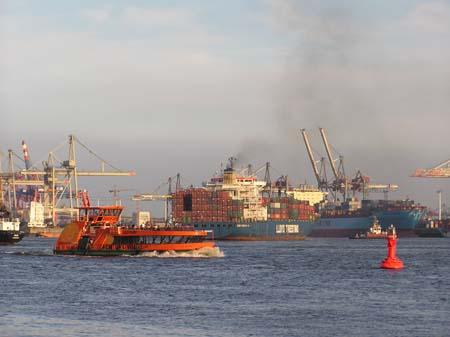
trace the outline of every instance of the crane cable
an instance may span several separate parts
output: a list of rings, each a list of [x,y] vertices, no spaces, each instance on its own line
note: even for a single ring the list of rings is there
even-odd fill
[[[52,153],[54,157],[54,152],[55,152],[62,148],[67,142],[68,141],[63,141],[63,142],[56,146],[55,148],[48,152],[48,153]],[[36,165],[35,167],[35,162],[41,162],[48,158],[48,154],[40,158],[40,160],[33,162],[31,162],[30,170],[31,168],[38,169]]]
[[[170,176],[168,180],[162,183],[155,188],[151,194],[155,194],[157,192],[164,186],[169,184],[169,179],[173,179],[172,180],[176,179],[177,175],[173,176]],[[181,177],[180,175],[180,179],[181,181]]]
[[[81,142],[78,138],[74,136],[75,141],[86,150],[91,154],[104,163],[113,169],[119,172],[123,172],[122,170],[116,167],[101,157],[92,150],[82,143]]]

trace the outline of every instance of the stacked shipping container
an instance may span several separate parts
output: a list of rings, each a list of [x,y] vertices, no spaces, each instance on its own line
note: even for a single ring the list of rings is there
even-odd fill
[[[272,197],[271,199],[265,198],[266,200],[262,203],[268,205],[268,218],[274,220],[314,220],[315,216],[315,208],[310,205],[308,201],[297,200],[291,197]]]
[[[173,198],[173,218],[175,222],[187,224],[195,223],[214,222],[237,222],[249,220],[244,218],[244,201],[233,199],[228,191],[212,191],[202,188],[191,188],[174,193]],[[315,219],[315,208],[309,205],[308,201],[303,201],[297,200],[291,197],[274,197],[270,198],[260,198],[261,207],[267,207],[267,220],[292,220],[309,221]]]
[[[200,222],[231,222],[242,221],[243,213],[243,202],[240,200],[233,200],[228,192],[224,191],[210,191],[200,188],[194,188],[176,192],[173,197],[173,217],[175,222],[185,223]]]

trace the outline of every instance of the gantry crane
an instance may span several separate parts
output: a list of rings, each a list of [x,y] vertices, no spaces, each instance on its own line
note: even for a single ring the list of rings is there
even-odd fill
[[[302,135],[307,151],[313,170],[315,176],[317,181],[318,187],[321,191],[329,191],[329,186],[328,181],[326,173],[325,159],[323,156],[320,161],[316,161],[313,154],[308,135],[306,129],[301,130]],[[320,168],[319,170],[318,164],[320,164]]]
[[[448,160],[432,168],[428,169],[416,169],[416,170],[411,176],[411,177],[420,178],[450,178],[450,160]]]
[[[169,204],[172,200],[173,196],[172,187],[172,182],[174,177],[169,177],[167,181],[161,184],[151,193],[137,194],[133,196],[131,200],[136,202],[147,201],[165,201],[164,214],[164,219],[166,223],[168,221],[169,213]],[[181,188],[181,177],[179,173],[176,176],[175,191],[178,192]],[[158,190],[164,185],[168,185],[168,190],[167,194],[157,194]]]
[[[341,193],[345,200],[348,195],[348,189],[350,188],[355,196],[357,191],[363,193],[363,200],[367,197],[368,192],[384,192],[386,200],[389,192],[398,190],[398,185],[392,184],[370,184],[370,177],[363,175],[359,170],[354,178],[350,179],[346,175],[344,167],[344,157],[340,154],[338,159],[334,159],[331,150],[331,148],[324,128],[318,128],[323,142],[334,179],[330,182],[327,178],[325,159],[323,156],[320,161],[316,161],[313,154],[308,135],[305,129],[302,129],[301,132],[310,161],[320,190],[330,192],[335,200],[337,197],[337,193]],[[317,167],[320,162],[320,169]],[[335,165],[338,161],[338,166]]]
[[[135,189],[121,188],[117,188],[115,185],[112,189],[107,192],[112,193],[114,202],[116,206],[120,204],[121,204],[120,198],[119,197],[119,193],[124,192],[136,192],[136,190]]]
[[[9,172],[5,173],[0,173],[0,178],[8,188],[8,194],[13,194],[12,199],[10,195],[11,210],[17,211],[17,199],[15,193],[17,186],[38,186],[43,189],[44,199],[44,207],[48,218],[50,215],[54,222],[56,219],[56,212],[60,210],[58,207],[62,199],[69,199],[70,203],[70,207],[63,210],[72,212],[76,214],[79,205],[78,184],[78,177],[123,176],[134,176],[136,172],[128,171],[123,171],[108,163],[85,145],[78,140],[74,135],[70,135],[68,145],[69,145],[68,160],[63,160],[57,168],[56,164],[58,161],[53,150],[49,153],[47,161],[43,161],[43,170],[36,170],[29,164],[30,169],[20,170],[15,170],[15,165],[13,160],[14,154],[12,150],[8,150]],[[87,171],[79,170],[77,166],[75,147],[76,142],[101,162],[101,169],[98,171]],[[109,166],[112,170],[109,171],[105,170],[105,165]]]
[[[349,181],[345,174],[344,163],[344,157],[341,155],[339,155],[339,159],[334,159],[332,155],[327,137],[324,128],[319,128],[319,132],[320,132],[330,165],[334,178],[331,184],[331,190],[335,192],[341,192],[345,201],[347,198],[348,189]],[[339,161],[339,165],[340,166],[336,167],[336,162]]]
[[[447,160],[432,168],[428,169],[416,169],[414,173],[410,176],[416,178],[450,178],[450,160]],[[438,189],[439,207],[439,220],[442,220],[442,191]]]

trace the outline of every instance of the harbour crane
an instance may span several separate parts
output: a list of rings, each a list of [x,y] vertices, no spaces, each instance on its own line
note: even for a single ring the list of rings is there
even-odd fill
[[[319,189],[323,191],[328,191],[329,189],[328,179],[327,178],[325,164],[325,159],[323,156],[320,161],[316,161],[313,154],[308,135],[306,129],[302,129],[301,132],[307,151],[313,170],[314,174],[316,178]],[[318,164],[320,164],[320,169],[318,168]]]
[[[414,173],[410,176],[416,178],[441,178],[439,179],[446,178],[450,178],[450,160],[447,160],[432,168],[428,169],[416,169]],[[438,218],[440,222],[442,219],[442,190],[437,190],[439,203],[438,207]]]
[[[344,163],[344,157],[340,154],[339,159],[335,160],[332,155],[326,133],[324,128],[318,128],[321,135],[330,165],[334,176],[334,180],[331,184],[331,189],[334,193],[341,192],[345,201],[347,198],[348,188],[349,182],[345,174]],[[340,166],[336,167],[336,162],[339,161],[339,165]]]
[[[164,219],[166,223],[168,221],[169,211],[169,204],[172,200],[173,196],[172,187],[172,182],[174,177],[169,177],[167,181],[161,184],[151,193],[136,194],[130,199],[137,202],[146,201],[165,201],[164,214]],[[176,180],[175,191],[178,192],[181,188],[181,177],[178,172],[176,176]],[[157,194],[158,190],[164,185],[168,185],[168,189],[167,194]]]
[[[55,222],[57,212],[62,210],[77,214],[77,207],[79,206],[78,183],[78,177],[90,177],[111,176],[115,177],[124,176],[134,176],[135,172],[121,170],[110,164],[81,142],[73,135],[69,135],[69,141],[68,160],[63,160],[57,168],[56,164],[58,161],[54,152],[63,146],[65,142],[49,153],[47,161],[43,161],[43,170],[31,170],[32,164],[28,165],[30,169],[20,170],[15,170],[15,165],[13,160],[14,154],[12,150],[8,150],[9,172],[5,173],[0,173],[0,178],[8,188],[9,194],[13,193],[13,201],[12,205],[14,210],[17,210],[17,199],[15,191],[17,186],[37,186],[42,188],[44,196],[44,206],[47,216],[52,218]],[[87,171],[79,170],[77,164],[75,148],[76,143],[87,151],[101,163],[101,169],[98,171],[91,170]],[[70,203],[70,208],[59,209],[59,206],[62,199],[69,199]],[[110,167],[109,171],[105,170],[105,166]]]
[[[392,184],[370,184],[370,177],[363,175],[361,171],[357,172],[354,178],[351,179],[346,175],[344,167],[344,157],[340,154],[338,159],[333,158],[330,145],[324,128],[318,128],[327,154],[328,160],[334,179],[331,183],[327,178],[325,162],[324,156],[320,161],[316,161],[313,154],[308,135],[305,129],[301,130],[307,153],[309,158],[320,190],[331,192],[334,199],[337,199],[337,193],[341,193],[346,201],[348,194],[348,189],[350,188],[354,195],[358,192],[363,193],[363,199],[366,199],[369,192],[383,192],[386,200],[388,197],[388,193],[394,191],[398,190],[398,185]],[[318,167],[319,162],[320,163],[320,171]]]
[[[411,176],[411,177],[420,178],[450,178],[450,160],[447,160],[432,168],[426,169],[416,169],[415,171]]]
[[[136,192],[136,190],[134,189],[118,188],[115,186],[112,187],[114,188],[110,190],[107,192],[112,193],[114,202],[115,202],[116,206],[120,204],[121,204],[119,196],[119,193],[124,192]]]

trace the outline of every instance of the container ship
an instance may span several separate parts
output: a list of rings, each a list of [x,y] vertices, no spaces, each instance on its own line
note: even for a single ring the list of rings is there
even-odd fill
[[[382,229],[387,230],[390,225],[394,225],[399,236],[415,236],[415,230],[418,225],[423,219],[426,214],[426,207],[416,203],[411,200],[363,200],[363,208],[367,209],[375,216],[379,219]]]
[[[275,185],[273,191],[266,181],[259,181],[256,176],[249,174],[237,174],[231,161],[222,174],[214,177],[202,187],[185,189],[176,191],[172,197],[172,216],[174,222],[192,226],[196,229],[208,230],[211,234],[210,238],[217,240],[240,240],[244,241],[263,240],[273,241],[280,240],[301,240],[310,234],[317,219],[316,209],[305,200],[296,200],[293,196],[286,194],[286,186],[282,187]]]
[[[297,189],[295,196],[297,199],[304,200],[307,192],[310,196],[315,195],[314,199],[309,198],[310,204],[314,203],[320,217],[315,224],[311,234],[314,237],[346,237],[353,236],[359,233],[368,231],[373,222],[374,215],[379,220],[382,230],[386,230],[391,224],[395,226],[400,236],[414,236],[415,229],[425,214],[427,209],[411,200],[359,200],[355,198],[351,198],[344,202],[334,202],[326,201],[326,193],[314,188],[313,187]],[[300,191],[304,192],[302,195]]]
[[[332,173],[332,178],[328,179],[325,156],[318,162],[314,157],[308,134],[306,130],[302,128],[301,132],[312,168],[317,181],[317,193],[324,193],[323,201],[316,205],[321,216],[312,233],[313,236],[324,236],[345,237],[353,235],[359,232],[367,232],[372,222],[370,217],[375,216],[379,221],[384,231],[392,224],[402,236],[413,235],[415,228],[425,213],[425,208],[409,200],[367,200],[367,192],[383,192],[387,198],[389,192],[398,190],[398,185],[392,184],[375,184],[371,182],[371,178],[358,170],[355,176],[351,178],[345,174],[343,155],[339,155],[338,159],[333,158],[332,148],[328,140],[325,129],[319,128],[320,133]],[[362,194],[362,202],[354,198],[347,198],[350,192],[354,196],[358,193]],[[327,202],[325,197],[329,192],[335,202]],[[343,202],[339,202],[338,195],[342,195]],[[316,165],[320,162],[320,166]]]
[[[387,230],[390,225],[394,225],[400,236],[414,236],[416,227],[426,213],[424,207],[409,200],[404,201],[400,200],[389,201],[381,200],[364,200],[359,208],[354,206],[360,204],[358,201],[353,200],[343,203],[340,207],[327,208],[327,207],[320,209],[320,218],[315,226],[311,235],[317,237],[345,237],[354,235],[358,233],[367,231],[370,227],[372,223],[372,217],[374,216],[378,219],[383,230]]]

